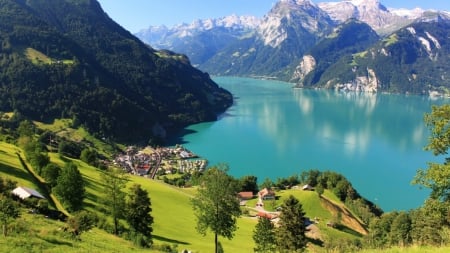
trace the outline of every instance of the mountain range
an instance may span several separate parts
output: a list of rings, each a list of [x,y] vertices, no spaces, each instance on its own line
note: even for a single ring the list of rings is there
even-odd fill
[[[445,92],[450,85],[449,69],[444,63],[450,51],[447,46],[449,38],[440,35],[447,32],[450,16],[449,12],[443,11],[415,9],[411,10],[386,8],[379,0],[354,0],[316,4],[309,0],[279,0],[263,18],[231,16],[217,19],[200,20],[170,28],[164,27],[153,27],[140,31],[136,36],[155,47],[169,49],[186,55],[191,61],[193,65],[213,75],[233,75],[276,79],[295,83],[298,87],[317,87],[355,89],[375,92],[379,91],[426,94],[430,92]],[[312,62],[318,63],[317,68],[307,76],[302,66],[316,67]],[[401,36],[404,32],[418,29],[423,33],[412,36]],[[385,61],[389,62],[390,69],[383,69],[383,73],[378,72]],[[346,37],[349,43],[343,43]],[[373,54],[368,58],[368,51]],[[362,23],[367,25],[362,29]]]
[[[189,124],[216,119],[217,115],[222,112],[232,104],[232,95],[210,79],[209,75],[194,68],[186,57],[166,50],[155,50],[142,42],[108,17],[96,0],[0,0],[0,112],[14,112],[14,115],[29,119],[50,122],[57,118],[67,118],[72,119],[74,126],[83,126],[90,132],[99,137],[117,141],[134,142],[143,142],[164,138],[168,131],[175,130]]]

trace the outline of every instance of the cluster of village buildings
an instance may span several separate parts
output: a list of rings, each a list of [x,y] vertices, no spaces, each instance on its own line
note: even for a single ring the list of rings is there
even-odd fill
[[[135,147],[128,147],[125,154],[118,155],[114,160],[114,164],[127,172],[132,174],[154,178],[158,171],[163,171],[164,174],[169,174],[175,171],[182,173],[191,173],[195,171],[203,171],[207,165],[207,160],[203,159],[195,159],[197,156],[182,146],[180,144],[175,147],[151,148],[149,147],[139,150]]]

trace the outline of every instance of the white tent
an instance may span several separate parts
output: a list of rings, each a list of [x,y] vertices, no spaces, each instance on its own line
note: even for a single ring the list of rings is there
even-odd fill
[[[37,191],[33,189],[25,187],[19,186],[12,191],[12,193],[22,199],[25,199],[30,197],[34,197],[38,198],[45,199],[45,197]]]

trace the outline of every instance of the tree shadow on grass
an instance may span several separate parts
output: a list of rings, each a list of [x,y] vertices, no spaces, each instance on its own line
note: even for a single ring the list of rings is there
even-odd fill
[[[63,245],[71,247],[73,247],[73,244],[69,242],[60,240],[56,238],[50,238],[39,236],[41,239],[53,245],[61,245],[61,246]]]
[[[153,239],[154,239],[162,241],[169,243],[180,244],[185,245],[189,245],[189,243],[182,241],[177,240],[164,237],[156,235],[152,235]]]
[[[12,175],[17,178],[19,178],[26,181],[32,181],[33,179],[33,178],[30,174],[23,170],[12,167],[3,163],[0,163],[0,172],[2,172],[6,174]]]
[[[339,231],[353,235],[358,237],[362,237],[364,236],[360,233],[342,224],[336,224],[335,227],[335,229],[339,230]]]
[[[307,237],[307,240],[311,243],[317,246],[322,247],[324,246],[324,242],[322,240],[315,238],[311,238]]]

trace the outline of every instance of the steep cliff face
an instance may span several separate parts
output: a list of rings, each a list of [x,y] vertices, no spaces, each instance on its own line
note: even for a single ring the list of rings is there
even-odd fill
[[[292,76],[291,81],[294,80],[302,80],[310,73],[315,69],[316,65],[316,61],[312,55],[305,55],[300,63],[296,68]]]
[[[348,91],[356,91],[376,93],[378,91],[380,83],[378,79],[374,70],[372,69],[367,69],[367,74],[363,76],[356,76],[351,82],[345,83],[341,83],[337,82],[337,83],[333,85],[333,81],[331,80],[329,81],[325,87],[326,88],[333,88],[337,90]]]
[[[398,93],[433,94],[442,95],[448,92],[450,85],[450,67],[448,63],[450,59],[450,41],[448,37],[450,30],[450,22],[443,20],[436,22],[433,18],[431,22],[416,22],[396,32],[361,51],[341,56],[337,61],[322,71],[321,78],[316,82],[308,83],[309,78],[314,71],[307,75],[302,81],[304,85],[309,84],[313,87],[322,87],[375,92],[384,91]]]
[[[344,85],[341,81],[335,79],[335,76],[329,75],[327,71],[335,67],[335,63],[341,58],[347,55],[356,53],[375,43],[379,40],[377,34],[366,24],[356,20],[350,20],[345,23],[335,28],[333,32],[311,49],[296,68],[290,80],[292,82],[296,82],[298,87],[313,87],[319,85],[322,87],[330,88],[336,85]],[[345,85],[350,87],[354,85],[361,87],[362,80],[349,82],[346,79]]]
[[[289,80],[294,70],[292,67],[293,63],[298,63],[302,58],[304,53],[312,47],[322,38],[331,31],[335,24],[323,10],[309,0],[284,0],[278,2],[263,19],[253,35],[242,39],[235,43],[231,43],[228,47],[218,53],[208,61],[198,67],[208,72],[220,75],[240,75],[275,78],[283,80]]]

